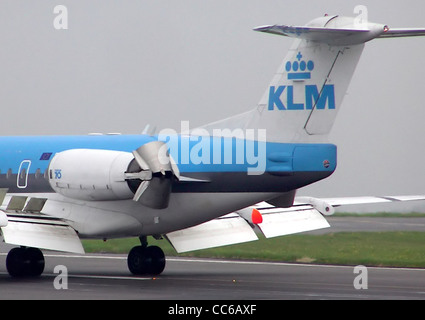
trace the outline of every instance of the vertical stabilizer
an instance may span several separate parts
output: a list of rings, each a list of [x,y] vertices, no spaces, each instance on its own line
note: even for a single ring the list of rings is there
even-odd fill
[[[246,125],[251,128],[266,128],[269,141],[304,142],[318,140],[319,136],[327,135],[331,129],[365,44],[360,44],[349,46],[329,46],[328,44],[301,39],[297,39],[289,51],[284,60],[265,92],[252,116]]]
[[[214,129],[266,129],[267,141],[276,142],[321,142],[327,140],[327,136],[333,125],[366,42],[376,38],[425,35],[425,29],[391,29],[384,25],[360,21],[355,17],[324,16],[316,19],[304,26],[299,27],[280,25],[263,26],[253,29],[257,31],[295,38],[294,42],[275,75],[270,83],[256,108],[243,114],[232,117],[204,126],[212,135]]]

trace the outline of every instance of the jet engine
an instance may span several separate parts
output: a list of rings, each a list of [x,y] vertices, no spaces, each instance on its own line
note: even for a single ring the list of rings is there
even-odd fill
[[[67,197],[80,200],[117,200],[132,199],[150,208],[162,209],[167,207],[170,198],[172,181],[179,178],[179,172],[177,166],[169,155],[166,144],[159,141],[154,141],[146,144],[131,153],[119,151],[88,149],[71,149],[56,154],[51,161],[48,169],[49,175],[49,182],[54,191]]]
[[[163,142],[159,141],[152,141],[133,151],[134,159],[130,164],[127,171],[126,176],[130,189],[135,193],[133,199],[150,208],[161,209],[168,207],[169,200],[171,192],[172,182],[180,178],[179,170],[173,159],[169,154],[167,145]]]

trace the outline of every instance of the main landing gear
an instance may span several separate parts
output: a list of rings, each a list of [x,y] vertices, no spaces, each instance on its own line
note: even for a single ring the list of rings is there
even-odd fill
[[[45,264],[44,256],[40,249],[36,248],[24,247],[17,247],[10,250],[7,256],[6,261],[6,267],[9,274],[13,277],[31,277],[40,276],[44,270]]]
[[[162,249],[156,246],[148,246],[147,240],[146,236],[140,236],[141,245],[133,247],[129,253],[127,261],[128,267],[131,272],[136,275],[159,275],[164,270],[166,261],[164,253]]]
[[[163,272],[166,262],[164,253],[162,249],[156,246],[148,246],[146,237],[140,237],[141,245],[133,248],[128,255],[128,267],[131,272],[136,275],[158,275]],[[10,250],[6,259],[6,267],[9,274],[13,277],[34,277],[39,276],[43,273],[45,265],[44,255],[40,249],[28,247],[17,247]]]

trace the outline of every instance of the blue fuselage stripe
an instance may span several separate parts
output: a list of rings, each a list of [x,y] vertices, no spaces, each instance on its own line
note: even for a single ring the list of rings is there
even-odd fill
[[[333,172],[336,167],[336,146],[332,144],[310,144],[259,142],[233,138],[201,137],[178,136],[169,137],[166,142],[170,148],[170,153],[177,163],[181,173],[190,172],[245,172],[250,168],[259,172],[322,171]],[[90,135],[86,136],[40,136],[18,137],[0,137],[0,173],[5,174],[10,168],[13,174],[17,173],[23,160],[30,160],[31,164],[28,174],[34,174],[38,168],[42,172],[47,169],[50,161],[56,153],[67,150],[84,148],[122,151],[131,152],[146,143],[157,140],[157,137],[146,135]]]

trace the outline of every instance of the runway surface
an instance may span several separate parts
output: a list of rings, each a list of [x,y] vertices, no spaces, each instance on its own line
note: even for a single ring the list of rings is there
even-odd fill
[[[425,269],[367,268],[367,289],[355,289],[355,278],[366,273],[354,273],[354,267],[346,266],[330,266],[299,264],[234,261],[203,259],[168,258],[166,268],[163,274],[157,277],[137,277],[130,275],[126,268],[126,255],[78,255],[46,254],[46,271],[41,277],[30,279],[15,279],[10,277],[5,270],[4,263],[6,257],[3,252],[0,256],[0,299],[129,299],[192,300],[203,299],[210,300],[311,299],[425,299]],[[63,271],[54,272],[55,266],[65,266],[67,271],[67,288],[63,288]],[[55,289],[55,282],[62,285],[62,289]]]
[[[153,300],[205,300],[312,299],[420,299],[425,300],[425,269],[374,268],[368,267],[365,272],[354,273],[354,266],[330,266],[299,264],[197,259],[168,257],[165,271],[159,277],[135,277],[128,272],[125,255],[113,255],[95,254],[79,255],[45,252],[46,266],[45,271],[40,278],[14,279],[8,275],[5,267],[6,253],[11,246],[0,244],[0,299],[130,299]],[[383,218],[334,218],[330,222],[333,226],[327,232],[355,231],[359,228],[363,231],[380,231],[405,229],[425,232],[425,218],[398,218],[394,221]],[[367,289],[355,289],[356,277],[361,276],[367,276]],[[63,286],[59,289],[55,288],[55,283]],[[56,266],[63,268],[54,272]]]

